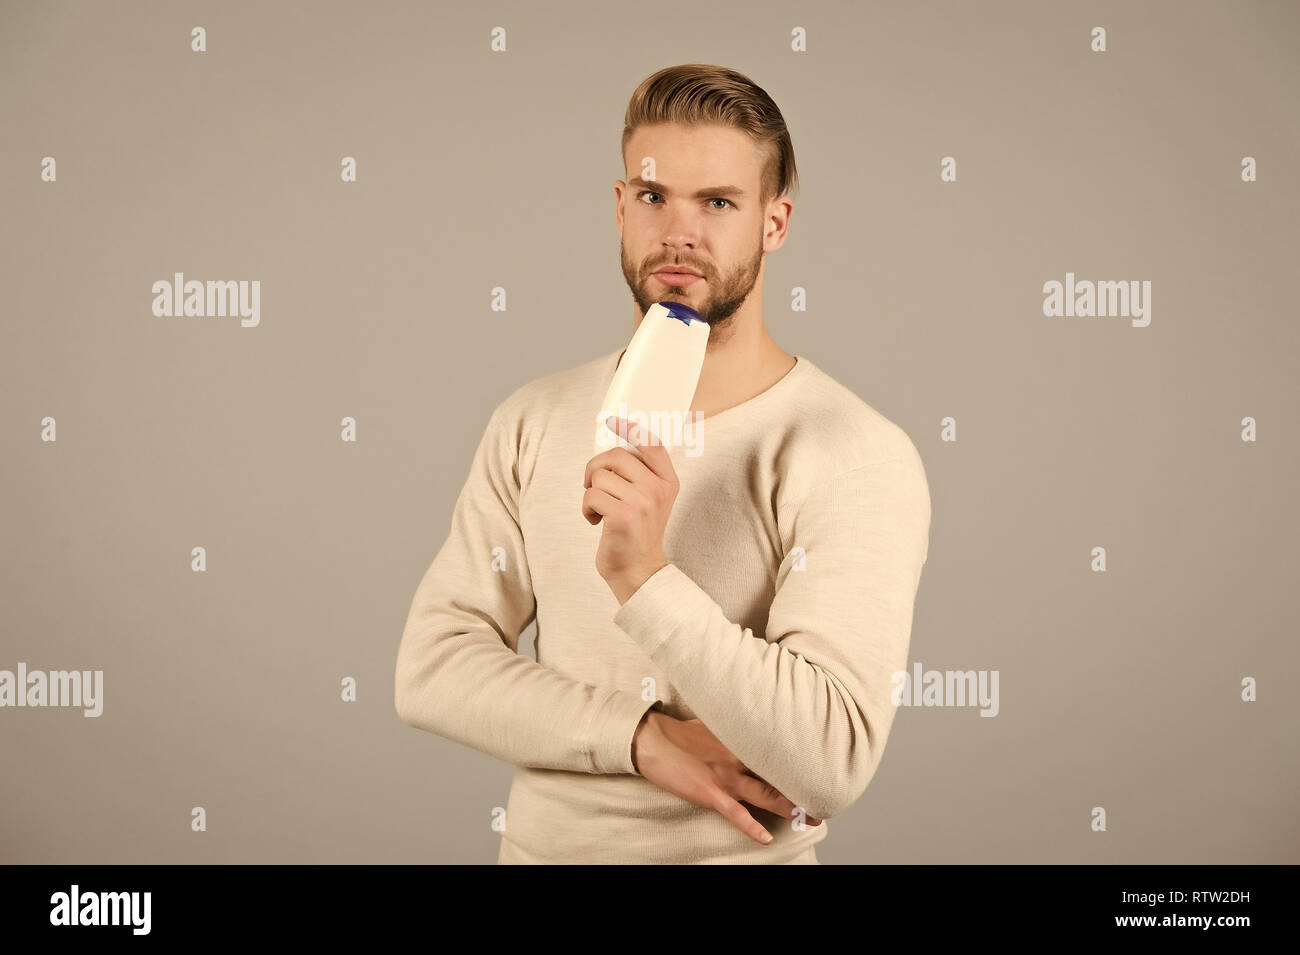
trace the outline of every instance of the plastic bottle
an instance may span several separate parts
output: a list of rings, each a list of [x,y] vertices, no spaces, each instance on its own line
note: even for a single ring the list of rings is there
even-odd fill
[[[624,417],[634,427],[648,428],[657,435],[661,444],[671,446],[684,443],[694,431],[689,413],[702,369],[710,329],[707,322],[693,309],[676,302],[659,302],[649,308],[638,325],[616,369],[596,421],[596,454],[619,445],[636,453],[634,447],[604,425],[607,416]]]

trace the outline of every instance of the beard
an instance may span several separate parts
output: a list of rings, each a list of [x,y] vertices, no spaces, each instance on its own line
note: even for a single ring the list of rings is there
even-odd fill
[[[656,255],[654,263],[632,263],[620,237],[620,261],[625,280],[642,315],[656,302],[663,301],[682,304],[693,308],[712,329],[725,327],[733,315],[744,303],[756,284],[761,268],[764,254],[761,237],[752,256],[730,271],[720,276],[702,269],[697,270],[704,273],[700,281],[708,282],[709,294],[698,302],[692,300],[691,290],[699,286],[698,282],[689,287],[663,286],[663,292],[656,291],[663,284],[653,277],[653,270],[665,267],[666,263],[663,255]]]

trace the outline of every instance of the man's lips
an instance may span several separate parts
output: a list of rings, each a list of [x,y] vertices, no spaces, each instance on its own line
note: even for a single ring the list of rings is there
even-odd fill
[[[700,280],[701,276],[692,272],[675,270],[671,268],[662,269],[653,273],[655,277],[659,278],[664,284],[683,287],[691,285]]]

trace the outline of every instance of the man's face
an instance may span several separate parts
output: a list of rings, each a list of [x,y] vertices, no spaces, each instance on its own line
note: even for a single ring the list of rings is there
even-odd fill
[[[758,201],[764,154],[743,132],[727,127],[696,127],[668,124],[639,128],[628,143],[624,163],[636,176],[615,185],[622,271],[642,315],[658,301],[680,302],[696,310],[714,328],[726,322],[745,302],[759,280],[763,263],[765,214]],[[701,276],[671,278],[660,271],[674,266],[693,270]],[[643,169],[644,157],[654,158],[653,179]]]

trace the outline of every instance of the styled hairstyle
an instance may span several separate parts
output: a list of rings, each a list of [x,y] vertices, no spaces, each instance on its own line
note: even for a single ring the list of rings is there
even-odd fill
[[[779,196],[791,195],[798,185],[794,152],[791,139],[781,112],[769,95],[746,76],[731,69],[705,64],[684,64],[663,69],[646,78],[633,93],[626,110],[622,140],[622,154],[626,157],[627,143],[640,126],[674,123],[696,126],[721,125],[741,129],[768,153],[760,178],[761,205]]]

